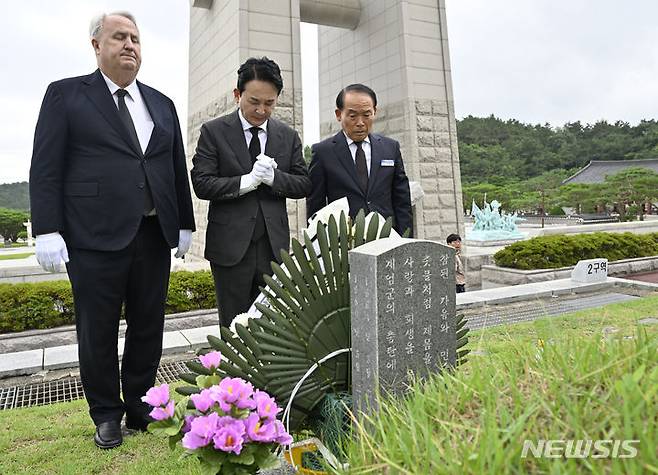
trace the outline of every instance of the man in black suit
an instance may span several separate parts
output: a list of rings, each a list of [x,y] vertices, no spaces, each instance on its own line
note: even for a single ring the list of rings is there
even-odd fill
[[[101,448],[114,448],[122,443],[120,422],[125,411],[128,429],[146,430],[149,408],[140,399],[153,384],[161,356],[165,306],[172,248],[178,247],[176,256],[181,257],[188,250],[195,225],[181,132],[173,102],[163,94],[135,80],[141,61],[139,33],[133,16],[124,11],[98,17],[91,24],[91,39],[99,69],[90,75],[60,80],[48,85],[36,128],[30,177],[30,195],[37,259],[46,270],[53,271],[66,261],[74,297],[81,377],[91,416],[96,426],[95,443]],[[120,373],[117,346],[120,315],[124,306],[127,329]]]
[[[199,198],[210,201],[206,239],[205,256],[210,262],[215,284],[220,323],[228,327],[236,315],[247,311],[259,292],[259,286],[264,286],[263,274],[271,274],[270,261],[280,261],[280,249],[289,250],[289,226],[286,208],[286,198],[298,199],[308,196],[311,185],[302,155],[302,146],[299,136],[291,127],[271,117],[283,85],[279,67],[275,62],[265,58],[249,58],[238,70],[238,79],[234,94],[239,109],[229,114],[212,120],[202,126],[191,173],[194,191]]]
[[[350,215],[353,219],[362,208],[366,213],[377,212],[386,218],[393,217],[394,229],[401,234],[408,230],[412,231],[412,218],[409,182],[404,170],[399,143],[394,140],[371,132],[376,112],[377,100],[375,92],[370,88],[361,84],[352,84],[341,90],[337,97],[335,114],[342,127],[341,132],[313,146],[309,175],[313,184],[311,193],[307,200],[307,216],[309,217],[334,200],[347,196],[349,204]]]

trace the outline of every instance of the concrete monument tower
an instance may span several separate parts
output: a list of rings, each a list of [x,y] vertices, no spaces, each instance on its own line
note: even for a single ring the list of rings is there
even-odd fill
[[[275,115],[302,133],[301,67],[299,21],[319,24],[320,125],[323,138],[340,130],[334,116],[334,99],[341,87],[357,82],[369,85],[378,94],[378,111],[375,131],[399,140],[409,179],[421,184],[425,196],[415,204],[414,220],[416,237],[442,241],[451,232],[463,232],[462,198],[444,0],[191,0],[189,76],[188,156],[193,156],[201,124],[235,109],[232,92],[235,86],[238,66],[250,56],[267,56],[278,63],[282,71],[284,87]],[[207,202],[195,200],[195,211],[199,231],[195,236],[192,253],[202,257],[204,248]],[[305,201],[288,201],[291,232],[295,235],[306,224]]]

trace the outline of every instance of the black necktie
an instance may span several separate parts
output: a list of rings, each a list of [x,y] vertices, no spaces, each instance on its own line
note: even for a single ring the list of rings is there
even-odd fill
[[[263,129],[256,126],[248,128],[252,135],[248,148],[252,163],[256,162],[258,157],[261,153],[261,147],[259,138],[259,134]],[[256,220],[254,230],[252,237],[252,241],[254,242],[261,238],[265,233],[266,227],[262,211],[259,203],[255,220]],[[261,184],[255,192],[260,200],[266,196],[265,186]]]
[[[116,93],[118,100],[119,115],[134,145],[139,152],[142,159],[141,161],[142,167],[144,167],[144,163],[142,150],[133,121],[125,101],[125,96],[129,93],[124,89],[118,89]],[[151,214],[154,208],[154,204],[150,187],[146,176],[146,172],[144,170],[144,215]]]
[[[141,150],[142,151],[133,121],[125,101],[125,96],[129,93],[124,89],[119,89],[115,92],[118,98],[118,103],[119,115],[122,121],[128,132],[130,137],[137,149],[141,154]]]
[[[368,186],[368,172],[366,160],[365,153],[362,147],[362,142],[353,142],[356,144],[357,148],[355,156],[355,162],[357,174],[358,181],[361,187],[363,192],[366,194]]]
[[[261,147],[259,137],[259,133],[262,129],[259,127],[252,127],[248,130],[251,132],[252,136],[249,146],[249,151],[251,158],[253,164],[256,161],[258,156],[261,154]]]

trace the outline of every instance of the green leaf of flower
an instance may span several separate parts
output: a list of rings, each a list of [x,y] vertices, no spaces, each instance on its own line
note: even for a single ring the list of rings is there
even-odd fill
[[[255,458],[253,454],[243,452],[239,455],[232,454],[229,458],[229,460],[233,463],[237,463],[243,465],[250,465],[254,463],[255,462]]]
[[[183,420],[178,418],[174,416],[170,419],[166,419],[162,421],[155,421],[150,423],[147,427],[148,431],[152,434],[163,436],[170,436],[175,435],[179,432],[181,427],[183,427]]]
[[[222,470],[222,463],[216,464],[218,463],[213,463],[209,462],[202,458],[200,461],[201,475],[215,475],[219,473],[225,473]]]
[[[174,414],[174,418],[181,421],[184,421],[185,414],[187,409],[187,406],[189,401],[189,397],[184,397],[176,404]]]
[[[224,452],[215,449],[211,446],[200,448],[195,451],[195,452],[200,459],[213,464],[221,466],[225,462],[227,458],[227,454]]]
[[[212,375],[200,375],[196,377],[196,383],[199,388],[206,389],[211,387],[219,383],[221,379],[219,375],[214,374]]]
[[[279,467],[281,463],[279,458],[273,453],[269,453],[269,454],[266,458],[259,462],[258,466],[262,470],[274,469]]]
[[[184,435],[179,432],[175,435],[173,435],[169,437],[168,442],[169,447],[171,451],[175,450],[177,444],[181,439],[182,441],[183,436]]]
[[[163,436],[174,436],[179,433],[180,428],[182,427],[183,421],[175,418],[160,421],[156,421],[149,423],[147,427],[148,431],[156,435]]]

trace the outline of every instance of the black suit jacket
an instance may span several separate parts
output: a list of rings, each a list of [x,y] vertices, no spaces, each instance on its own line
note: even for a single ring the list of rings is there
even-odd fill
[[[286,198],[298,199],[306,197],[309,193],[311,185],[303,158],[301,141],[296,131],[282,122],[270,117],[268,122],[265,154],[277,161],[272,188],[262,183],[257,190],[239,196],[240,177],[250,172],[253,167],[239,116],[237,111],[207,122],[202,126],[191,173],[194,191],[199,198],[210,201],[206,239],[205,257],[212,262],[224,266],[236,265],[245,255],[255,227],[258,206],[260,205],[274,256],[278,261],[280,249],[289,250],[289,227],[286,206]]]
[[[139,89],[155,125],[146,152],[137,150],[119,116],[117,107],[99,70],[90,75],[65,79],[50,84],[44,97],[35,133],[30,179],[31,216],[35,235],[60,231],[69,247],[112,252],[125,248],[136,235],[143,217],[145,182],[147,177],[163,234],[170,248],[177,247],[180,229],[195,229],[193,210],[187,175],[185,156],[179,123],[173,102],[156,90],[138,82]]]
[[[371,149],[371,164],[367,192],[363,192],[357,180],[356,168],[344,134],[342,130],[336,135],[312,146],[312,160],[310,166],[310,176],[312,183],[312,191],[307,200],[307,213],[308,217],[333,201],[345,197],[349,199],[350,215],[353,219],[362,208],[366,212],[377,212],[386,218],[393,217],[395,230],[401,234],[408,228],[412,229],[412,216],[409,183],[405,173],[398,141],[376,134],[369,134]]]

